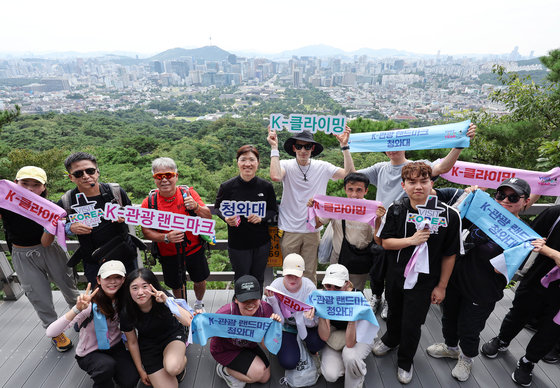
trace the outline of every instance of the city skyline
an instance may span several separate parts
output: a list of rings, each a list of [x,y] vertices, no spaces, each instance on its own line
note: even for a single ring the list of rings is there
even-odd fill
[[[251,0],[240,2],[227,2],[220,0],[204,4],[170,1],[157,8],[153,6],[153,2],[122,0],[116,3],[105,0],[78,2],[59,0],[54,3],[35,0],[22,0],[17,3],[8,3],[3,6],[4,15],[14,15],[5,18],[0,26],[1,53],[26,53],[36,55],[49,52],[125,52],[142,54],[148,56],[176,47],[191,48],[214,45],[231,52],[271,54],[322,43],[348,52],[364,48],[376,49],[389,48],[421,54],[461,55],[468,54],[508,54],[518,45],[520,55],[527,56],[533,51],[536,57],[558,47],[560,3],[552,0],[536,0],[529,6],[522,0],[485,2],[481,0],[474,0],[463,6],[441,0],[432,0],[425,2],[406,1],[393,4],[352,0],[342,3],[333,1],[307,2],[285,1],[281,4]]]

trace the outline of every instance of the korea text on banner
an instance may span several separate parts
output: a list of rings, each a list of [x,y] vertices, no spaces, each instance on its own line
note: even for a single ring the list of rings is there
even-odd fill
[[[368,301],[361,292],[341,291],[323,291],[315,290],[308,298],[307,303],[314,307],[317,316],[325,319],[343,321],[356,321],[356,342],[371,344],[376,336],[379,329],[379,325]]]
[[[382,205],[380,201],[376,201],[361,199],[357,199],[319,195],[313,197],[314,202],[313,206],[308,208],[307,230],[315,231],[315,216],[322,218],[336,219],[340,219],[363,222],[375,227],[376,212],[378,207]]]
[[[497,244],[504,249],[503,253],[497,256],[490,261],[493,266],[506,277],[509,282],[530,251],[534,248],[529,241],[542,238],[527,225],[491,198],[489,194],[480,190],[476,190],[468,195],[458,208],[462,217],[466,217],[476,225]]]
[[[14,183],[7,180],[0,180],[0,207],[32,220],[40,225],[51,234],[56,235],[58,244],[66,251],[66,240],[64,228],[64,221],[59,221],[66,216],[65,210],[48,200]]]
[[[449,172],[440,175],[450,182],[466,185],[477,185],[481,187],[496,189],[506,179],[515,177],[520,178],[528,182],[531,188],[531,193],[541,195],[560,196],[560,167],[556,167],[547,172],[542,172],[526,170],[467,162],[457,161]],[[438,160],[433,164],[437,164],[442,160]]]
[[[302,302],[285,294],[271,286],[265,288],[273,293],[273,297],[267,297],[267,300],[273,308],[274,312],[284,318],[289,318],[293,315],[296,325],[298,333],[301,339],[305,339],[307,337],[307,333],[303,313],[308,310],[312,309],[312,306]]]
[[[273,354],[277,354],[281,346],[282,338],[282,328],[280,323],[270,318],[265,318],[225,314],[205,313],[195,315],[191,326],[193,343],[199,344],[202,346],[206,345],[208,339],[212,337],[231,338],[240,339],[249,341],[259,343],[264,339],[264,343],[268,351]]]
[[[215,236],[215,221],[211,219],[207,219],[199,217],[194,217],[176,213],[127,205],[124,208],[117,204],[106,202],[102,217],[107,220],[116,221],[122,218],[126,224],[133,225],[162,230],[167,230],[188,231],[196,235]]]
[[[462,148],[469,147],[470,143],[470,138],[466,134],[470,124],[470,120],[462,122],[440,125],[417,128],[350,134],[349,143],[351,152],[374,152],[397,151],[432,149],[462,147]]]

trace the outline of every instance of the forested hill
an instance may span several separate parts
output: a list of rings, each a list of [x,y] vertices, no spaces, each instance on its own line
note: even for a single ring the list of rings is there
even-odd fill
[[[178,120],[158,119],[140,109],[115,113],[100,112],[76,114],[23,115],[4,127],[0,136],[0,178],[13,179],[17,170],[24,165],[34,164],[45,168],[49,177],[49,198],[58,199],[63,191],[72,187],[63,166],[63,160],[73,151],[89,151],[98,157],[102,180],[108,182],[119,182],[137,203],[154,187],[150,169],[151,160],[160,156],[169,156],[177,161],[180,174],[180,183],[194,186],[208,203],[213,203],[220,183],[236,175],[237,171],[235,160],[236,151],[242,144],[254,144],[261,153],[260,177],[268,178],[270,147],[267,142],[267,122],[263,120],[223,118],[213,122],[204,120],[190,122]],[[462,152],[461,159],[531,169],[537,169],[538,150],[536,146],[540,139],[527,123],[482,125],[472,147]],[[362,118],[349,122],[354,132],[363,132],[407,127],[409,123],[389,121],[373,121]],[[335,137],[321,133],[315,136],[327,147],[320,157],[342,167],[343,159]],[[353,154],[356,167],[361,168],[386,159],[383,153]],[[411,151],[409,158],[426,158],[432,160],[445,155],[449,150]],[[341,182],[330,182],[329,191],[330,195],[343,195]],[[291,135],[282,131],[279,135],[282,142]],[[281,193],[281,185],[276,185],[277,193]],[[283,159],[289,157],[281,150]],[[368,195],[373,198],[373,191]]]

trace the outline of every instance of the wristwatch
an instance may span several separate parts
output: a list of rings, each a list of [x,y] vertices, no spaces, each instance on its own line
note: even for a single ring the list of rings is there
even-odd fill
[[[165,234],[164,237],[164,243],[168,244],[170,242],[168,236],[168,234]]]

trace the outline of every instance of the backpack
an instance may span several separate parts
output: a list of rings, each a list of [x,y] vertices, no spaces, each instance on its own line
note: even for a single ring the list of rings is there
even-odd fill
[[[315,361],[303,343],[303,342],[297,335],[297,341],[300,352],[300,359],[297,364],[296,368],[290,370],[286,370],[284,377],[280,379],[280,384],[286,384],[290,387],[306,387],[315,385],[320,375],[320,366],[316,365]]]
[[[178,255],[181,251],[186,257],[188,253],[200,246],[204,249],[206,248],[203,243],[203,242],[199,237],[199,243],[193,245],[193,242],[190,241],[185,234],[185,240],[181,243],[177,243],[175,244]],[[158,190],[154,189],[149,192],[148,197],[148,208],[151,209],[158,210],[157,202]],[[151,246],[151,253],[153,257],[157,258],[161,258],[161,255],[159,251],[158,244],[154,242]],[[181,186],[183,185],[177,187],[179,187],[183,199],[186,195],[190,195],[190,188],[187,186]],[[185,208],[189,216],[196,217],[196,213],[192,210],[187,209]],[[190,246],[190,250],[186,248]]]

